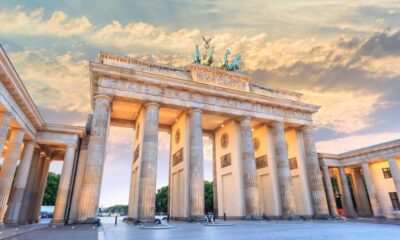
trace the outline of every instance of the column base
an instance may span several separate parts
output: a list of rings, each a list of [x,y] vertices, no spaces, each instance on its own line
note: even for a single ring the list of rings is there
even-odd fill
[[[65,220],[63,219],[52,219],[50,224],[53,225],[65,225]]]
[[[89,218],[85,220],[75,220],[74,223],[77,224],[101,224],[101,223],[100,219],[96,218]]]
[[[260,215],[247,215],[249,216],[245,216],[244,219],[247,220],[263,220],[263,217]]]
[[[202,222],[206,221],[204,214],[203,216],[192,216],[187,219],[189,222]]]
[[[331,219],[331,216],[328,214],[317,214],[319,215],[313,215],[315,216],[313,218],[317,219],[326,220]]]

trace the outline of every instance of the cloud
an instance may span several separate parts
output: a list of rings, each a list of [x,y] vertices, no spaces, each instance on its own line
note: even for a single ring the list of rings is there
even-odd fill
[[[48,19],[44,19],[44,9],[40,8],[36,9],[29,13],[22,10],[21,7],[16,7],[15,9],[7,11],[0,11],[0,33],[5,34],[35,35],[52,35],[65,37],[84,33],[85,32],[92,27],[91,23],[86,17],[70,18],[67,14],[62,11],[54,11]]]
[[[135,23],[130,23],[124,26],[119,22],[115,20],[113,22],[99,29],[92,35],[88,39],[92,42],[102,46],[109,46],[123,48],[137,46],[153,47],[167,49],[172,51],[175,49],[188,49],[189,47],[193,47],[193,42],[200,37],[200,31],[197,29],[187,30],[189,29],[180,29],[174,32],[170,32],[163,28],[156,27],[153,25],[141,22]]]
[[[57,111],[74,111],[82,113],[88,113],[91,111],[90,106],[90,83],[88,71],[88,61],[80,59],[82,53],[78,52],[67,52],[62,55],[51,55],[43,48],[38,50],[25,50],[17,52],[12,52],[8,54],[12,62],[36,104],[42,107]]]
[[[305,96],[304,100],[321,105],[322,109],[315,117],[316,125],[339,132],[350,133],[370,127],[374,124],[373,117],[377,110],[386,108],[389,90],[387,81],[395,82],[400,79],[400,70],[397,66],[400,59],[399,44],[400,46],[400,31],[396,32],[385,31],[370,35],[354,37],[346,36],[337,39],[295,38],[284,38],[271,40],[267,34],[262,32],[254,35],[241,35],[223,31],[213,35],[212,44],[215,48],[215,59],[222,58],[225,50],[229,48],[233,54],[241,54],[243,59],[242,68],[245,73],[254,76],[254,82],[263,85],[304,92]],[[202,32],[196,28],[182,28],[174,30],[143,22],[129,22],[124,24],[116,20],[96,27],[85,17],[69,17],[63,12],[53,12],[46,20],[42,9],[37,9],[29,13],[25,12],[20,8],[16,8],[12,14],[5,11],[0,11],[0,21],[5,27],[1,29],[4,33],[25,35],[36,34],[51,34],[61,37],[74,36],[85,44],[105,48],[117,49],[130,56],[177,66],[184,66],[191,63],[194,45],[198,43],[202,44],[201,38]],[[65,52],[60,55],[50,54],[46,49],[12,52],[10,56],[36,102],[46,108],[56,111],[64,110],[72,112],[89,113],[90,109],[89,83],[87,61],[82,60],[81,52]],[[331,109],[335,109],[337,113],[332,113]],[[364,90],[358,90],[361,85]]]
[[[400,138],[400,132],[381,132],[383,133],[378,133],[359,135],[355,135],[329,140],[316,142],[316,147],[318,152],[325,153],[331,153],[336,154],[358,149],[361,148],[366,147],[377,144]]]
[[[372,126],[371,117],[377,110],[385,107],[385,103],[382,99],[381,94],[367,92],[360,90],[358,91],[326,91],[322,92],[312,91],[302,91],[304,94],[303,100],[318,105],[322,106],[319,112],[314,115],[314,121],[317,127],[324,127],[332,129],[338,132],[351,133]]]

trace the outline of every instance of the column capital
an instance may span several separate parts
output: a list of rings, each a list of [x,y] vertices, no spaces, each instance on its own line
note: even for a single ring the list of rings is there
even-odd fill
[[[399,158],[395,155],[391,155],[393,156],[389,156],[388,155],[387,160],[396,160]]]
[[[275,121],[271,123],[270,122],[270,126],[275,127],[284,127],[284,122],[280,121]]]
[[[201,109],[196,108],[188,110],[188,113],[191,114],[196,112],[201,113],[203,112]]]
[[[38,142],[35,140],[27,140],[29,141],[24,141],[24,144],[35,144]]]
[[[22,128],[11,128],[11,132],[12,131],[19,133],[25,133],[25,130]]]
[[[4,112],[0,112],[0,116],[3,117],[9,118],[11,119],[14,117],[10,114],[12,113]]]
[[[78,147],[74,144],[67,144],[65,145],[66,149],[70,148],[75,149]]]
[[[240,118],[237,120],[241,122],[248,120],[249,121],[251,121],[251,117],[249,116],[244,116]]]
[[[109,100],[111,102],[113,98],[111,98],[113,97],[108,95],[102,94],[98,94],[94,96],[94,99],[100,99],[101,98]]]
[[[316,127],[313,125],[304,125],[300,127],[301,130],[306,131],[313,131]]]
[[[160,108],[160,105],[158,103],[154,102],[148,102],[147,104],[146,102],[144,106],[146,107],[146,108],[150,106],[154,106],[158,108]]]

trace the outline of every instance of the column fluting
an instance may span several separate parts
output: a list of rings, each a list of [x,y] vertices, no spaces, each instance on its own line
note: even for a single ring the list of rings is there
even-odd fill
[[[41,176],[40,183],[38,191],[36,200],[35,209],[33,213],[33,222],[39,222],[39,219],[41,207],[43,202],[43,198],[45,193],[45,189],[46,187],[49,170],[50,164],[52,160],[48,157],[47,156],[44,160],[43,168],[40,170],[42,171]]]
[[[75,146],[69,145],[66,149],[63,166],[62,169],[61,176],[58,188],[56,200],[55,205],[54,213],[52,221],[54,223],[63,223],[65,220],[65,214],[68,198],[72,176],[73,169],[75,157]]]
[[[371,217],[372,213],[371,208],[369,204],[367,193],[365,187],[362,176],[360,170],[360,168],[355,168],[354,170],[354,174],[356,182],[356,186],[355,187],[357,188],[359,203],[358,210],[362,216],[367,217]]]
[[[330,211],[331,216],[334,217],[338,216],[337,209],[337,207],[334,193],[332,184],[331,177],[328,166],[322,164],[322,167],[324,179],[325,188],[328,199]]]
[[[279,187],[282,209],[282,218],[290,218],[294,216],[295,210],[295,201],[294,199],[292,183],[287,150],[286,142],[284,132],[284,122],[277,122],[272,124],[271,128],[273,135],[274,150],[277,168]]]
[[[370,202],[374,217],[381,217],[383,213],[381,205],[379,201],[378,197],[372,178],[370,171],[369,164],[366,162],[362,162],[361,165],[365,181]]]
[[[14,178],[19,157],[24,136],[24,131],[20,129],[12,129],[10,137],[9,142],[7,146],[8,147],[5,155],[4,160],[0,174],[0,223],[3,223],[6,211],[7,211],[7,205],[9,198]]]
[[[349,184],[347,178],[347,174],[346,176],[344,167],[339,167],[339,172],[342,188],[343,192],[343,196],[345,211],[346,216],[351,217],[356,217],[357,214],[356,213],[353,204],[349,187]]]
[[[390,169],[395,186],[398,195],[400,198],[400,173],[396,158],[394,157],[392,157],[388,159],[388,164],[389,162]]]
[[[10,195],[9,204],[6,216],[6,223],[18,223],[19,215],[21,208],[25,190],[27,183],[28,176],[32,160],[35,144],[35,142],[25,142],[21,160],[17,170],[15,179],[14,181],[12,194]]]
[[[9,129],[9,125],[12,118],[12,116],[7,113],[0,113],[0,154],[2,154],[4,146],[4,144],[5,144]]]
[[[251,119],[247,117],[240,120],[241,132],[241,152],[242,156],[243,176],[243,181],[245,198],[246,210],[246,219],[257,219],[261,218],[261,213],[259,201],[259,192],[257,184],[257,180],[256,165],[254,153],[253,135],[252,132]]]
[[[203,160],[202,119],[202,114],[201,110],[196,109],[189,111],[190,117],[190,132],[189,171],[189,195],[190,217],[193,220],[204,220],[205,203],[204,202],[204,179]]]
[[[38,176],[36,174],[39,162],[40,156],[40,149],[35,147],[31,162],[26,185],[19,216],[18,224],[26,224],[30,222],[28,220],[32,210],[32,206],[34,206],[34,193],[35,181]]]
[[[329,212],[323,181],[321,176],[320,169],[317,152],[316,151],[315,145],[312,134],[312,128],[308,126],[302,128],[303,133],[305,153],[307,170],[307,173],[309,181],[311,193],[314,209],[314,214],[317,218],[329,216]]]
[[[88,223],[97,221],[97,216],[103,172],[106,149],[106,142],[108,134],[110,118],[112,97],[104,95],[96,95],[95,97],[94,110],[88,149],[84,176],[82,185],[81,196],[79,204],[77,222],[86,222]]]
[[[158,140],[159,114],[159,105],[156,103],[147,103],[145,106],[145,113],[143,125],[143,132],[142,155],[140,168],[139,197],[138,220],[141,222],[154,222],[155,208],[156,181],[157,171]]]

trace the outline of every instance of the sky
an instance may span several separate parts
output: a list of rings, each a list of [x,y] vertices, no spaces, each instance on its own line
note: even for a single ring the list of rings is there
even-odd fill
[[[304,93],[302,100],[322,107],[314,117],[316,146],[319,152],[337,153],[382,142],[400,138],[400,0],[392,1],[323,0],[237,1],[185,1],[181,0],[137,1],[74,1],[54,1],[50,0],[14,1],[0,0],[0,42],[5,49],[31,96],[47,122],[77,125],[84,125],[88,114],[91,113],[88,62],[95,59],[101,50],[181,67],[190,64],[195,43],[202,44],[202,35],[213,37],[212,44],[220,58],[228,47],[232,53],[243,55],[242,72],[252,77],[257,84]],[[132,158],[132,147],[133,131],[111,127],[100,202],[103,207],[118,203],[127,204],[129,184],[129,171]],[[166,185],[168,181],[166,169],[168,159],[169,135],[160,133],[157,187]],[[211,149],[209,140],[205,139],[205,177],[211,179]],[[54,163],[51,168],[57,172],[61,167],[61,163]]]

